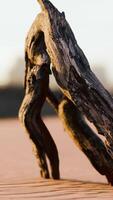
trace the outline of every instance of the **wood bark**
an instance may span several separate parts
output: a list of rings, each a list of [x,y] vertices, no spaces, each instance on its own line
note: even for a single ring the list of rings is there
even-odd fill
[[[113,173],[112,169],[113,164],[113,160],[110,155],[109,155],[105,146],[103,142],[95,133],[89,126],[86,121],[84,117],[78,109],[68,98],[64,97],[60,99],[56,99],[58,98],[49,90],[47,97],[48,102],[50,102],[52,106],[53,106],[62,122],[66,131],[72,139],[77,147],[85,154],[91,163],[94,167],[101,175],[105,175],[108,181],[112,186],[113,184]]]
[[[37,153],[41,169],[42,176],[49,178],[49,172],[46,160],[46,154],[50,161],[51,169],[53,178],[59,178],[59,161],[57,148],[46,127],[41,119],[40,114],[46,97],[48,97],[49,101],[53,104],[67,131],[70,134],[74,141],[89,159],[98,172],[107,177],[109,183],[113,185],[113,111],[113,98],[91,70],[88,61],[83,52],[78,45],[74,35],[68,23],[65,18],[65,14],[60,12],[54,7],[50,1],[46,0],[38,0],[41,6],[42,11],[36,18],[26,38],[25,55],[26,64],[25,79],[25,97],[19,112],[20,119],[26,128],[31,138],[37,149]],[[65,99],[59,100],[49,91],[49,84],[50,62],[52,65],[52,71],[55,77],[56,81],[64,96]],[[88,125],[83,116],[85,116],[96,127],[98,134],[102,134],[106,140],[104,144],[99,137],[94,133]]]
[[[78,109],[97,127],[98,133],[104,135],[106,138],[106,143],[109,153],[113,158],[113,150],[112,152],[113,144],[113,98],[103,86],[91,70],[88,62],[83,52],[78,45],[73,33],[70,27],[65,18],[65,15],[59,12],[49,1],[45,0],[39,1],[41,3],[43,11],[42,14],[43,15],[41,21],[43,21],[42,25],[42,29],[44,33],[45,41],[48,53],[52,63],[53,67],[53,72],[57,82],[63,92],[73,103],[77,105]],[[36,25],[36,20],[35,23]]]
[[[41,118],[41,110],[45,101],[47,95],[49,83],[50,64],[50,60],[46,51],[45,50],[44,36],[42,32],[39,32],[37,36],[35,41],[32,39],[35,39],[31,37],[30,46],[26,46],[25,59],[26,63],[25,78],[25,96],[19,111],[19,116],[20,120],[26,129],[32,142],[34,143],[36,151],[36,156],[38,160],[40,168],[40,172],[41,176],[45,178],[49,178],[50,176],[48,165],[46,160],[46,156],[48,157],[50,164],[51,170],[51,174],[52,178],[57,179],[59,179],[60,176],[59,171],[59,161],[57,148],[48,130],[43,122]],[[26,39],[26,43],[27,45],[27,41]]]

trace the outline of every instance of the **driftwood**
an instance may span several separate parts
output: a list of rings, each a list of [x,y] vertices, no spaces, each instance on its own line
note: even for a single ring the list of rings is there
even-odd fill
[[[26,47],[26,54],[25,58],[26,62],[25,85],[25,96],[20,109],[19,112],[19,117],[21,121],[26,129],[28,133],[30,138],[34,144],[36,149],[36,156],[39,162],[41,176],[45,178],[49,178],[50,176],[47,164],[46,157],[47,156],[50,162],[50,165],[52,173],[52,177],[55,179],[59,179],[60,175],[59,174],[59,161],[57,149],[55,144],[48,130],[43,122],[40,117],[41,111],[47,95],[49,83],[50,63],[50,61],[47,52],[45,51],[46,47],[45,46],[43,34],[39,34],[36,43],[34,46],[31,42],[31,47],[33,45],[33,49],[31,53],[33,53],[33,57],[29,52],[30,49]],[[31,56],[30,58],[27,56]]]
[[[25,76],[25,96],[19,112],[19,117],[26,129],[36,148],[37,158],[38,158],[42,177],[49,178],[50,176],[46,159],[46,155],[50,161],[51,173],[52,177],[56,179],[60,179],[59,170],[59,161],[57,148],[49,132],[40,117],[42,108],[46,98],[46,96],[54,107],[62,121],[66,130],[71,136],[73,140],[85,154],[99,173],[106,176],[109,183],[113,185],[113,110],[113,98],[105,89],[91,70],[88,62],[83,52],[78,45],[71,29],[65,18],[65,14],[60,12],[47,0],[38,0],[41,6],[42,11],[36,18],[30,30],[26,39],[25,54],[26,67]],[[52,70],[57,83],[63,94],[63,98],[57,99],[49,89],[49,74],[51,73],[50,64],[52,64]],[[84,118],[84,116],[96,127],[98,134],[102,134],[106,140],[104,144],[88,125]]]
[[[103,142],[94,132],[88,125],[80,111],[77,108],[70,100],[65,97],[61,100],[58,100],[52,92],[51,94],[49,90],[48,100],[53,106],[64,125],[65,129],[74,142],[78,147],[87,157],[90,161],[94,167],[101,175],[105,175],[107,179],[110,184],[113,184],[113,172],[112,170],[113,160],[110,155],[109,155],[105,146]]]

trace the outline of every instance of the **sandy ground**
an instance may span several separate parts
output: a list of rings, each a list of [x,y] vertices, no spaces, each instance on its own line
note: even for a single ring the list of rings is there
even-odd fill
[[[40,179],[39,174],[39,169],[34,155],[32,151],[32,144],[28,137],[23,128],[20,124],[17,119],[10,120],[0,120],[0,200],[9,199],[19,200],[28,199],[36,199],[43,200],[41,199],[50,200],[59,200],[66,199],[64,200],[85,199],[94,199],[98,200],[103,199],[113,199],[113,191],[112,187],[108,186],[105,177],[100,175],[93,168],[86,157],[83,154],[73,143],[69,137],[64,131],[61,122],[57,118],[54,117],[50,118],[45,118],[44,120],[52,135],[56,142],[59,151],[60,159],[60,166],[61,176],[62,180],[58,181]]]

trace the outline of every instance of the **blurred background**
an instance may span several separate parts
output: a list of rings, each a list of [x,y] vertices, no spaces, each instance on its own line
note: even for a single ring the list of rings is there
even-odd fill
[[[0,62],[0,118],[12,117],[16,117],[24,94],[23,88],[24,72],[24,48],[25,38],[30,27],[37,14],[40,12],[40,7],[37,2],[37,0],[29,0],[19,1],[11,0],[9,1],[5,0],[0,2]],[[90,65],[92,69],[96,74],[107,89],[113,94],[113,10],[112,12],[113,5],[113,1],[111,0],[74,0],[67,1],[63,0],[51,0],[54,5],[61,11],[65,11],[66,17],[71,26],[80,47],[81,47],[89,61]],[[46,105],[44,109],[44,114],[53,114],[53,111]],[[52,87],[56,90],[55,82],[52,78]]]

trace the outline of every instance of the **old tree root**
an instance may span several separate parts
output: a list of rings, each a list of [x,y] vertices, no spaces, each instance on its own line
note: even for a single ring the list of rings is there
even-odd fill
[[[47,0],[38,0],[41,6],[42,11],[36,18],[26,38],[25,55],[26,66],[25,75],[25,96],[19,111],[19,117],[35,146],[37,159],[38,159],[42,177],[47,178],[51,177],[55,179],[60,179],[59,166],[59,160],[57,148],[49,132],[41,118],[41,111],[46,98],[53,105],[65,128],[73,140],[88,158],[97,171],[101,174],[106,176],[109,183],[113,186],[113,98],[106,90],[91,70],[88,62],[83,52],[78,45],[73,33],[65,18],[65,14],[60,12]],[[58,85],[62,93],[62,98],[58,98],[49,90],[49,75],[51,70],[50,67],[52,63],[52,70]],[[84,116],[97,128],[97,132],[105,137],[105,143],[97,136],[87,123]],[[49,171],[46,156],[48,157],[50,163],[51,175]]]

